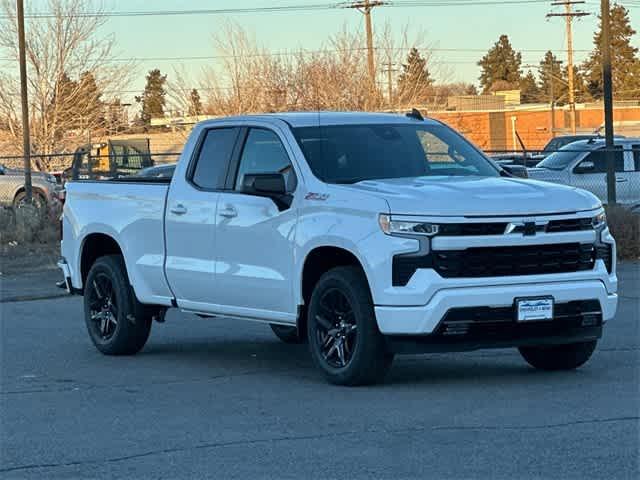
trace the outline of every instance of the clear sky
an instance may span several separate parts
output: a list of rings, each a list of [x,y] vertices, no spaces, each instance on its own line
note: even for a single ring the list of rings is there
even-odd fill
[[[425,31],[425,43],[444,49],[460,49],[460,51],[441,51],[436,53],[437,59],[450,66],[453,73],[451,80],[477,83],[479,69],[475,63],[498,38],[500,34],[508,34],[515,50],[523,50],[523,64],[538,63],[544,52],[527,50],[551,50],[564,60],[566,44],[564,18],[546,19],[546,13],[560,9],[551,7],[550,1],[526,5],[500,5],[376,8],[373,13],[374,29],[389,20],[398,31],[407,24],[414,31]],[[355,10],[337,9],[326,11],[223,15],[128,17],[110,17],[104,28],[104,32],[113,32],[117,40],[119,57],[174,57],[214,55],[211,36],[227,19],[232,18],[255,34],[258,42],[274,51],[320,48],[328,37],[346,25],[350,29],[363,32],[363,16]],[[131,11],[237,8],[261,6],[321,4],[333,3],[326,0],[105,0],[106,10]],[[582,50],[590,50],[597,20],[595,13],[599,10],[599,1],[589,0],[578,8],[595,14],[574,22],[576,63],[580,63],[588,54]],[[156,67],[171,75],[175,67],[181,64],[189,71],[196,73],[211,60],[191,60],[182,62],[170,61],[142,61],[138,63],[139,76],[131,88],[143,88],[145,71]],[[630,10],[632,24],[640,31],[640,2],[623,2]],[[46,0],[25,0],[33,5],[44,5],[37,10],[45,10]],[[635,45],[640,46],[640,33],[634,39]]]

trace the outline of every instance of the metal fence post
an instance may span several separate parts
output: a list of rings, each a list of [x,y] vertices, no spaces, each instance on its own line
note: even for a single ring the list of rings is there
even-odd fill
[[[604,104],[605,136],[607,167],[607,173],[606,177],[607,187],[607,197],[609,205],[615,205],[617,200],[616,195],[615,161],[614,144],[613,117],[612,67],[611,63],[610,40],[610,9],[609,0],[601,0],[601,7],[602,34],[601,39],[603,82]]]

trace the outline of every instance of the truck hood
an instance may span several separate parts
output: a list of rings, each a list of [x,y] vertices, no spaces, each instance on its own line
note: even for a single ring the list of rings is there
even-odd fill
[[[550,214],[590,210],[600,207],[601,203],[595,196],[588,192],[565,186],[525,179],[497,177],[422,177],[409,179],[405,178],[363,181],[348,187],[381,197],[388,202],[392,214],[436,216],[486,216]]]

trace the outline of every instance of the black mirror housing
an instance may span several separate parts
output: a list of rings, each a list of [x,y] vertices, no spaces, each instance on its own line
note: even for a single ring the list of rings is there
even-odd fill
[[[524,178],[529,178],[528,172],[526,167],[519,165],[502,165],[501,167],[511,176],[515,177]]]
[[[286,195],[286,182],[283,174],[279,173],[262,173],[260,174],[245,174],[243,178],[242,192],[250,194],[260,194],[268,196],[275,195]]]

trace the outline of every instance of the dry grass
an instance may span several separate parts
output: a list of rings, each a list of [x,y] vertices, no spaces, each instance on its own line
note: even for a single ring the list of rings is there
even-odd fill
[[[618,258],[634,260],[640,259],[640,215],[632,213],[629,210],[619,206],[607,207],[607,220],[612,234],[616,240],[618,251]]]
[[[48,245],[55,244],[60,241],[58,220],[59,212],[57,209],[48,211],[40,215],[35,207],[26,206],[17,210],[9,208],[0,208],[0,248],[2,248],[2,253],[5,253],[6,249],[20,245],[27,245],[35,247],[39,245]]]

